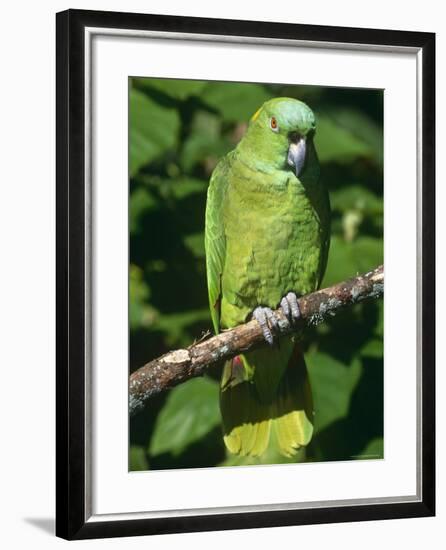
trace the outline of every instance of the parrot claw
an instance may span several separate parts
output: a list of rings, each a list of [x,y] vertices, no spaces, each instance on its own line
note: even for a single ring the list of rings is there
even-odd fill
[[[283,313],[290,323],[295,323],[301,318],[301,314],[296,294],[293,292],[288,292],[282,299],[280,303]]]
[[[278,321],[275,316],[273,311],[267,307],[258,306],[253,312],[252,316],[259,324],[262,330],[264,338],[268,344],[272,346],[274,344],[274,340],[273,331],[277,330],[278,326]]]
[[[271,327],[273,332],[276,332],[279,328],[279,324],[275,314],[270,308],[264,308],[265,312],[268,322]]]

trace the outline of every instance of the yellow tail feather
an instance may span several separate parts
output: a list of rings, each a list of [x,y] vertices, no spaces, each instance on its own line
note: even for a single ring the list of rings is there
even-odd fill
[[[243,366],[244,362],[237,358],[225,365],[220,396],[220,403],[223,421],[224,439],[226,446],[231,453],[246,456],[259,456],[264,453],[270,443],[270,436],[274,430],[274,437],[271,441],[278,449],[281,454],[288,457],[295,455],[302,446],[309,445],[313,432],[312,419],[313,415],[311,393],[303,355],[295,348],[272,401],[266,403],[260,398],[254,381]],[[258,364],[257,369],[262,367]]]

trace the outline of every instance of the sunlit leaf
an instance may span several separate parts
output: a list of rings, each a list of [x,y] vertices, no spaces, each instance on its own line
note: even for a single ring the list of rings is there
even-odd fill
[[[204,165],[209,161],[209,157],[215,158],[214,163],[231,149],[232,145],[222,132],[221,118],[215,114],[205,111],[199,110],[194,117],[191,126],[190,133],[183,142],[183,147],[181,153],[181,163],[184,171],[189,172],[198,164]]]
[[[139,174],[137,180],[145,191],[138,190],[142,196],[142,202],[147,206],[153,206],[154,196],[159,196],[163,199],[169,199],[180,200],[194,194],[205,193],[208,186],[208,181],[188,176],[179,176],[167,178],[158,176],[154,176],[146,174]],[[140,212],[135,208],[136,216]],[[151,201],[146,195],[149,194]],[[133,215],[133,210],[130,214]],[[160,206],[158,203],[156,206]]]
[[[186,172],[190,172],[196,164],[202,163],[204,166],[211,156],[212,157],[214,165],[218,162],[218,160],[226,154],[232,147],[228,140],[223,138],[213,139],[209,139],[207,136],[199,134],[192,134],[185,143],[182,151],[181,158],[182,166]]]
[[[373,148],[361,138],[352,133],[349,129],[343,127],[333,119],[326,115],[319,115],[317,118],[317,129],[315,139],[315,144],[320,161],[324,163],[332,161],[342,163],[348,163],[358,157],[369,157],[373,155]]]
[[[181,177],[176,179],[169,182],[170,188],[170,196],[174,197],[175,199],[180,200],[197,193],[202,193],[206,191],[208,185],[207,181],[197,179],[197,178]]]
[[[135,79],[135,86],[139,88],[139,89],[154,90],[161,92],[175,99],[183,100],[190,96],[198,95],[207,84],[205,81],[201,81],[173,79],[140,78]]]
[[[138,327],[142,324],[145,310],[145,303],[150,296],[150,290],[143,278],[143,271],[137,266],[133,264],[130,264],[129,269],[129,316],[130,328],[134,328]]]
[[[195,378],[171,390],[166,403],[157,419],[149,450],[151,455],[156,455],[164,453],[180,454],[184,449],[204,436],[220,423],[219,398],[219,384],[208,378]]]
[[[179,116],[176,110],[162,106],[138,90],[132,88],[130,92],[129,113],[129,163],[130,175],[136,174],[139,169],[153,160],[161,154],[175,145],[179,128]]]
[[[145,449],[139,446],[131,445],[129,455],[129,471],[145,471],[149,469],[149,466],[146,454]]]
[[[342,188],[335,190],[330,193],[330,199],[331,207],[333,211],[345,212],[351,210],[358,210],[369,216],[379,215],[383,216],[383,200],[370,190],[363,186],[357,185],[349,185]]]
[[[330,116],[334,122],[352,134],[358,137],[370,146],[373,153],[373,158],[377,164],[382,165],[383,159],[383,136],[382,127],[361,111],[357,109],[338,108],[330,110]]]
[[[339,236],[333,236],[331,240],[330,250],[327,268],[323,283],[325,287],[342,281],[368,271],[383,263],[383,243],[381,239],[364,236],[361,236],[349,243]]]
[[[241,83],[209,83],[204,90],[201,96],[202,100],[220,113],[223,117],[229,121],[248,121],[261,105],[273,96],[271,92],[265,87],[259,84]]]
[[[361,350],[361,355],[364,356],[378,358],[383,358],[383,338],[377,338],[375,339],[370,339]]]
[[[185,236],[184,241],[186,246],[196,257],[201,258],[205,258],[204,236],[203,232],[199,232],[201,233],[197,233]]]
[[[363,236],[356,239],[352,244],[353,250],[353,254],[356,260],[358,273],[368,272],[384,262],[383,250],[383,242],[381,238],[373,238],[371,237]]]
[[[382,436],[377,438],[372,439],[359,455],[354,458],[365,459],[380,459],[384,457],[383,440]]]

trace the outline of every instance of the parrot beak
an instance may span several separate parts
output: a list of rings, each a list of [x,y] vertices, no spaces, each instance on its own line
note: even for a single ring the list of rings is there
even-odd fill
[[[303,136],[293,136],[290,142],[288,153],[287,161],[290,166],[294,166],[295,170],[296,176],[298,176],[304,166],[306,154],[306,138]]]

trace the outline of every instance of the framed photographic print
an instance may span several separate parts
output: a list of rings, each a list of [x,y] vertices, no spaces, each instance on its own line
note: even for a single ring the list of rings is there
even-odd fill
[[[435,512],[434,242],[435,35],[426,33],[70,10],[57,14],[57,448],[56,535],[73,539],[426,516]]]

